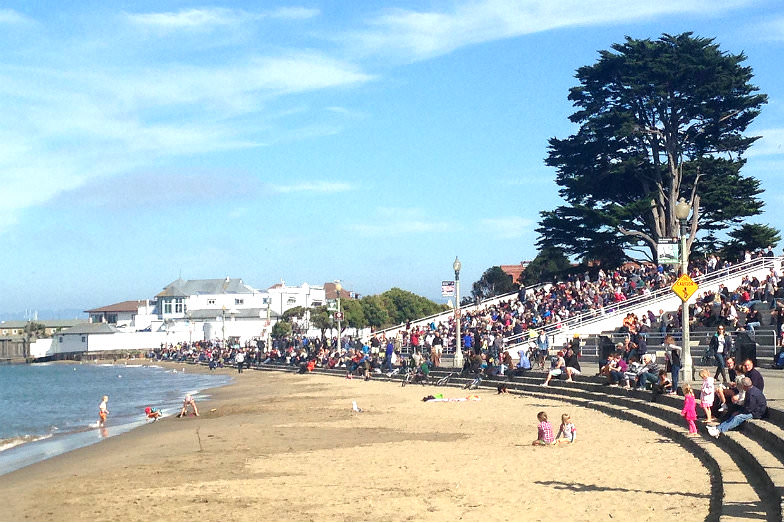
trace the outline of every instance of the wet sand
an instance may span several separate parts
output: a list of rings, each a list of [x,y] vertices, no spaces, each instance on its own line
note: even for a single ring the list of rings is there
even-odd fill
[[[700,462],[681,447],[648,430],[588,409],[554,401],[479,390],[480,402],[422,403],[422,396],[439,392],[451,398],[466,397],[462,389],[413,386],[403,388],[396,382],[349,380],[320,375],[303,375],[223,369],[235,377],[233,384],[210,391],[212,399],[199,405],[201,417],[169,418],[2,476],[1,521],[421,521],[700,521],[709,513],[709,475]],[[546,410],[556,429],[561,413],[569,412],[579,432],[576,444],[537,449],[530,444],[536,436],[536,412]],[[351,410],[355,400],[363,412]],[[685,484],[698,490],[682,492]]]

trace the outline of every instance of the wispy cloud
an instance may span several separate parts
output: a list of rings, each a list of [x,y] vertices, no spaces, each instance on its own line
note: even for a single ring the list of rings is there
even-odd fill
[[[425,214],[421,209],[403,208],[380,208],[376,210],[375,216],[368,217],[366,222],[348,225],[347,229],[366,237],[387,237],[436,232],[445,232],[453,228],[448,222],[435,220]]]
[[[401,53],[409,59],[416,60],[437,56],[467,45],[540,32],[556,28],[602,24],[650,18],[655,16],[698,13],[704,16],[750,4],[752,0],[702,0],[687,2],[680,0],[663,0],[656,2],[637,0],[620,3],[615,0],[600,0],[589,2],[582,0],[564,0],[557,2],[543,2],[539,0],[484,0],[459,4],[449,11],[418,11],[407,9],[390,9],[370,21],[367,29],[353,33],[348,40],[368,53]]]
[[[535,222],[533,220],[518,216],[508,216],[510,217],[487,218],[480,221],[482,231],[498,239],[511,239],[520,238],[532,231],[532,226]]]
[[[0,9],[0,24],[11,25],[25,24],[33,22],[32,19],[12,9]]]
[[[772,16],[766,18],[758,23],[746,25],[744,29],[747,34],[756,35],[758,39],[769,41],[784,41],[784,16]]]
[[[354,189],[353,185],[343,182],[309,181],[286,185],[271,185],[272,190],[279,193],[309,192],[320,193],[334,193],[350,191]]]
[[[314,17],[319,14],[319,10],[301,7],[287,7],[270,11],[254,13],[238,9],[218,8],[186,9],[175,12],[141,13],[125,13],[128,21],[139,26],[155,29],[163,32],[181,30],[204,30],[216,27],[229,26],[259,21],[267,18],[287,20],[300,20]]]
[[[784,128],[768,128],[770,129],[754,130],[748,134],[761,136],[748,151],[747,156],[763,156],[784,154]]]

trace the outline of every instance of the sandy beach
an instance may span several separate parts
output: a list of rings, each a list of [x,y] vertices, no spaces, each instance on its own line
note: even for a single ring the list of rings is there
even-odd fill
[[[202,416],[179,419],[172,417],[2,476],[4,494],[0,519],[19,521],[602,521],[698,521],[708,514],[709,482],[707,470],[685,450],[651,431],[585,408],[550,400],[479,390],[480,401],[424,403],[421,397],[438,392],[452,398],[467,396],[462,389],[413,386],[403,388],[396,382],[349,380],[320,375],[303,375],[222,369],[236,378],[233,384],[211,391],[212,399],[199,405]],[[562,413],[570,413],[579,433],[577,443],[539,449],[530,445],[536,434],[536,412],[545,409],[556,427]],[[351,410],[355,400],[363,412]]]

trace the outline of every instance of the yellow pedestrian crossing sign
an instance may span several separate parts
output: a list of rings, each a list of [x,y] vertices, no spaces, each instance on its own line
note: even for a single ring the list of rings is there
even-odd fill
[[[697,291],[699,287],[697,283],[692,280],[687,274],[683,274],[678,279],[671,287],[674,292],[685,302]]]

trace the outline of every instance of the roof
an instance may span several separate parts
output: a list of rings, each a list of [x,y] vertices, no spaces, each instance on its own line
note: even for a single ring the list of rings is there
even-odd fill
[[[132,300],[130,301],[126,301],[110,305],[85,311],[87,313],[110,312],[138,312],[139,307],[146,306],[148,305],[147,300]]]
[[[87,319],[69,319],[65,320],[32,320],[33,322],[42,324],[47,328],[65,328],[75,326],[75,325],[87,323]],[[0,329],[13,329],[24,328],[29,322],[25,320],[14,320],[10,321],[4,321],[0,322]]]
[[[333,282],[328,282],[324,284],[325,296],[325,300],[333,300],[337,299],[338,294],[336,288],[336,284]],[[344,288],[342,288],[340,292],[340,299],[349,299],[353,297],[353,292],[349,291]]]
[[[501,270],[512,277],[512,281],[516,283],[519,279],[520,275],[524,272],[525,268],[528,264],[527,261],[519,264],[513,265],[500,265]]]
[[[254,294],[255,290],[243,283],[242,279],[232,279],[228,277],[223,279],[187,280],[178,279],[166,286],[156,297],[186,297],[198,295],[239,294]]]
[[[72,334],[76,335],[81,334],[111,334],[118,332],[116,328],[104,323],[84,323],[65,330],[58,333],[58,335],[63,335]]]
[[[238,319],[247,318],[259,319],[260,318],[266,318],[267,309],[255,308],[248,308],[235,310],[233,314],[228,310],[225,311],[225,317],[228,321],[233,317]],[[216,309],[196,309],[188,310],[188,315],[190,319],[199,320],[213,320],[217,318],[221,318],[224,312],[222,308]]]

